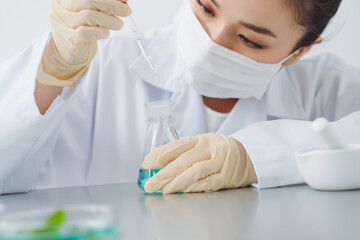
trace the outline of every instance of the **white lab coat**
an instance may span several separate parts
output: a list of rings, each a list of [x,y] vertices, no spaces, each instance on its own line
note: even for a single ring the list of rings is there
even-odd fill
[[[44,116],[40,115],[35,103],[33,94],[37,72],[44,47],[48,39],[48,34],[32,44],[26,51],[0,64],[0,193],[24,192],[34,189],[135,182],[142,159],[142,154],[147,128],[147,119],[144,102],[169,98],[173,100],[172,116],[175,127],[180,137],[191,136],[207,132],[204,108],[201,96],[188,85],[179,66],[176,44],[176,27],[172,26],[165,29],[148,32],[146,37],[158,75],[153,74],[132,36],[116,32],[108,41],[99,41],[99,50],[89,69],[76,88],[65,88],[61,96],[57,98]],[[259,181],[256,187],[265,188],[304,183],[296,165],[295,149],[320,144],[317,138],[311,129],[311,121],[320,116],[336,121],[335,126],[348,143],[360,143],[360,71],[347,66],[333,56],[325,55],[315,59],[302,61],[284,69],[273,79],[265,96],[260,100],[253,98],[240,100],[220,127],[217,133],[235,137],[245,146],[253,162]]]

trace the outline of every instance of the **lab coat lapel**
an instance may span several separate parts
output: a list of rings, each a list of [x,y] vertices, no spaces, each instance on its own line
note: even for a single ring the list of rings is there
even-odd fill
[[[304,119],[305,113],[295,87],[290,80],[287,68],[284,68],[271,82],[269,85],[268,90],[261,100],[257,100],[256,98],[240,99],[225,121],[223,123],[218,130],[217,133],[229,136],[233,133],[235,128],[237,131],[247,127],[257,122],[266,121],[269,115],[275,119],[280,118]]]
[[[180,138],[188,136],[194,136],[200,134],[206,133],[205,111],[202,98],[193,88],[189,86],[186,80],[182,79],[179,83],[179,85],[173,95],[173,107],[172,116],[175,127],[178,133]]]
[[[258,100],[252,97],[247,99],[240,99],[218,130],[217,133],[222,135],[228,136],[232,134],[237,131],[239,131],[257,122],[266,121],[266,110],[265,106],[264,99]]]
[[[173,31],[175,30],[171,28],[170,29],[161,34],[154,37],[152,39],[149,43],[148,47],[151,54],[152,61],[155,67],[155,71],[152,70],[144,56],[140,52],[136,59],[130,64],[130,69],[137,73],[144,81],[158,88],[168,91],[174,92],[178,84],[179,77],[183,74],[179,66],[177,53],[176,48],[176,35]]]
[[[303,87],[300,85],[296,85],[289,74],[288,67],[284,67],[274,78],[270,83],[267,91],[264,97],[265,101],[267,117],[268,115],[272,119],[291,119],[306,120],[307,116],[302,103],[301,96],[299,93]],[[297,74],[301,77],[301,71]]]

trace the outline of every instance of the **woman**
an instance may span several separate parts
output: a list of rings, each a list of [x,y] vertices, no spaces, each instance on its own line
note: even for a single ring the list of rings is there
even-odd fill
[[[174,102],[172,115],[175,127],[181,139],[164,146],[148,155],[142,166],[148,168],[167,166],[146,183],[145,189],[150,192],[163,188],[164,193],[204,191],[252,185],[262,188],[304,183],[295,162],[295,149],[319,144],[311,128],[311,121],[320,116],[336,122],[335,126],[349,143],[360,141],[360,103],[358,93],[360,85],[360,71],[350,68],[333,56],[325,55],[313,60],[297,61],[315,45],[322,41],[320,35],[340,5],[341,0],[188,0],[176,24],[161,30],[148,32],[145,37],[156,69],[154,73],[139,50],[132,36],[117,34],[106,40],[97,40],[109,37],[109,30],[119,30],[123,24],[115,15],[124,17],[131,13],[129,6],[116,0],[89,0],[79,1],[53,0],[50,16],[52,31],[22,54],[0,64],[0,94],[1,124],[0,147],[2,193],[24,192],[33,189],[131,182],[135,182],[142,159],[142,150],[147,128],[147,117],[143,106],[144,102],[171,98]]]

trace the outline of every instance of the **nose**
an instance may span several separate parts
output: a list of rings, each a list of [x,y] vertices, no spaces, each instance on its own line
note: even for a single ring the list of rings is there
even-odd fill
[[[232,46],[231,41],[231,28],[225,25],[226,24],[221,24],[215,25],[215,24],[211,26],[210,26],[208,30],[208,33],[211,39],[218,44],[224,47],[231,49]]]

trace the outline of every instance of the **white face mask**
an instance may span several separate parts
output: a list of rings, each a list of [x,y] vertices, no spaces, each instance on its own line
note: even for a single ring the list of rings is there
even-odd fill
[[[193,12],[188,0],[178,27],[178,46],[185,77],[191,86],[200,94],[204,96],[216,98],[242,98],[255,97],[260,100],[264,94],[271,79],[278,73],[281,68],[283,63],[295,54],[296,52],[277,64],[269,64],[259,63],[236,52],[216,44],[208,35]]]

